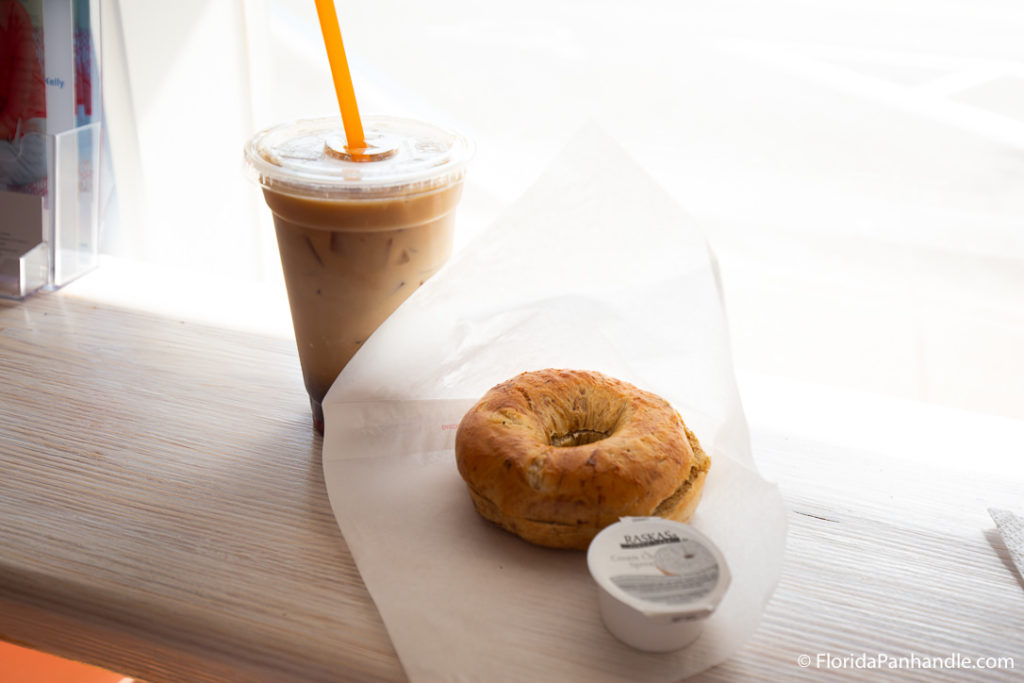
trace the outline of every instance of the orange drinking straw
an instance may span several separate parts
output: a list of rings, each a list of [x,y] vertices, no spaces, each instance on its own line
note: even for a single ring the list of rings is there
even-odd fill
[[[347,148],[352,151],[365,149],[364,134],[349,70],[333,0],[315,0],[316,7],[328,57],[346,136]]]

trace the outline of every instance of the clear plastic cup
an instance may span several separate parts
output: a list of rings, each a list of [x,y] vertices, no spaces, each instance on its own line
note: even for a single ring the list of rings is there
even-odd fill
[[[340,372],[373,332],[414,291],[445,264],[451,253],[455,212],[473,145],[465,137],[433,125],[409,119],[377,116],[363,119],[367,148],[353,152],[347,150],[340,118],[304,120],[278,126],[256,134],[244,148],[249,173],[260,183],[273,216],[304,382],[310,397],[314,427],[323,432],[322,399]]]

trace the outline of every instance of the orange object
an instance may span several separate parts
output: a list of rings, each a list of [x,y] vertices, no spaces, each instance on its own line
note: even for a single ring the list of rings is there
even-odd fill
[[[0,683],[132,683],[132,679],[100,668],[76,662],[0,641]]]
[[[315,0],[316,7],[328,57],[346,136],[347,146],[350,151],[358,151],[365,148],[365,140],[342,38],[333,0]]]

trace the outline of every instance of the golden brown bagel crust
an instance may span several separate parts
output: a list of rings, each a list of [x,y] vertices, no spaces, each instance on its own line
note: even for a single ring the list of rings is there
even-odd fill
[[[549,369],[524,373],[491,389],[462,419],[456,435],[456,458],[459,471],[468,486],[473,501],[480,515],[531,542],[551,547],[585,549],[596,533],[623,516],[659,516],[682,521],[690,519],[699,501],[710,461],[677,412],[663,398],[615,378],[589,371]]]

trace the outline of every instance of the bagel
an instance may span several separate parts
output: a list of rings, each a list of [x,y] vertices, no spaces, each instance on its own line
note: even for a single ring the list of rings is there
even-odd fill
[[[521,374],[490,389],[463,417],[456,432],[455,453],[458,470],[479,515],[534,544],[557,548],[585,549],[598,531],[626,516],[655,516],[687,522],[698,506],[710,463],[694,434],[687,428],[678,412],[663,398],[620,380],[592,371],[546,369]]]

